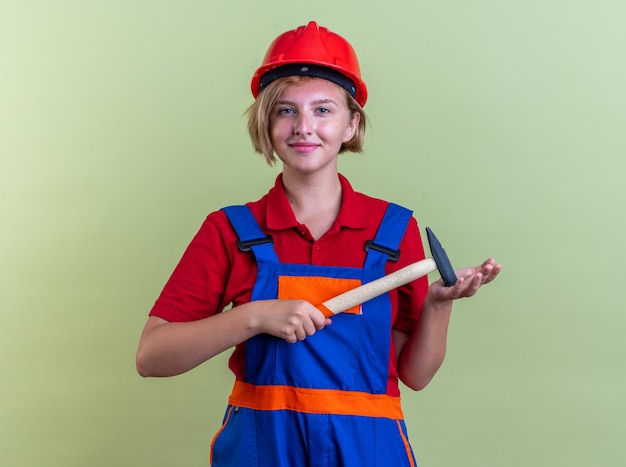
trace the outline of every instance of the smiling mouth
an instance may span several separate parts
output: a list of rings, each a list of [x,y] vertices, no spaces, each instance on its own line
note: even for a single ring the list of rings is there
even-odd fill
[[[290,145],[291,148],[298,152],[305,153],[311,152],[319,147],[318,146],[317,144],[309,143],[294,143]]]

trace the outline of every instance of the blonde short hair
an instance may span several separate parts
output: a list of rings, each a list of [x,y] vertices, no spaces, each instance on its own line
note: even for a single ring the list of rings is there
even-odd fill
[[[259,95],[255,101],[246,111],[248,118],[248,131],[255,151],[263,155],[268,165],[275,165],[276,159],[271,140],[270,127],[270,116],[284,90],[289,86],[313,79],[321,79],[304,76],[288,76],[276,80],[269,84]],[[348,151],[358,153],[362,152],[366,125],[366,115],[363,109],[349,93],[342,89],[346,97],[346,102],[352,118],[356,113],[360,114],[359,124],[352,139],[341,146],[339,153]]]

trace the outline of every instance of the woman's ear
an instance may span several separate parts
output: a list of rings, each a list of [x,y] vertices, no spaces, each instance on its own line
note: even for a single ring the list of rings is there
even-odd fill
[[[360,120],[361,116],[359,112],[352,112],[352,115],[347,127],[345,136],[342,142],[347,143],[353,139],[356,133]]]

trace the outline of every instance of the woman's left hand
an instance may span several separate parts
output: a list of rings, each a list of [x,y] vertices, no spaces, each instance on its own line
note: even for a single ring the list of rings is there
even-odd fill
[[[475,267],[460,269],[455,271],[457,278],[455,286],[445,287],[442,280],[434,281],[429,288],[429,295],[432,300],[440,302],[449,301],[475,295],[479,288],[483,285],[493,281],[498,275],[502,268],[502,264],[497,264],[493,258],[489,258],[480,265]]]

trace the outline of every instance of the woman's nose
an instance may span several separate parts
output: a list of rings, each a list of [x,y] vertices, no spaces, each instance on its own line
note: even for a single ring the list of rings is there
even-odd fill
[[[299,135],[311,134],[312,128],[312,123],[308,115],[304,113],[300,113],[294,122],[294,134]]]

